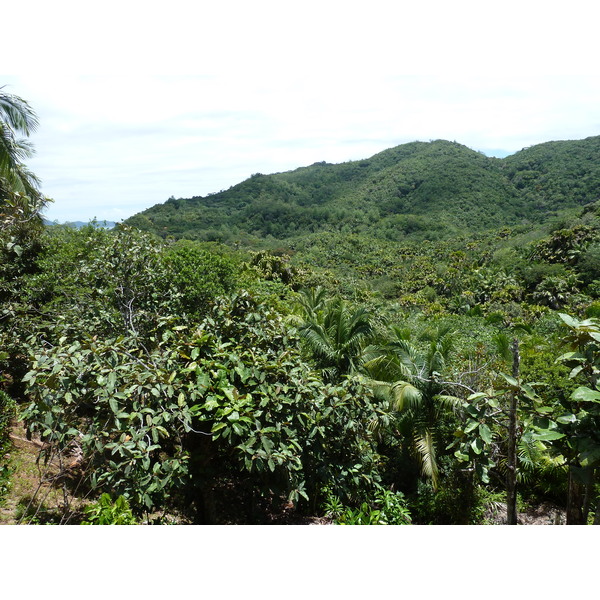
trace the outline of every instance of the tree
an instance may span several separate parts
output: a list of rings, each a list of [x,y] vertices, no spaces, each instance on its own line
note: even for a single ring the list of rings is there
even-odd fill
[[[557,446],[567,461],[569,468],[567,511],[567,524],[586,524],[593,496],[596,472],[600,463],[600,395],[599,387],[600,371],[600,323],[595,319],[579,320],[568,315],[559,313],[569,332],[564,341],[571,350],[557,359],[571,368],[570,378],[581,377],[588,384],[576,388],[564,408],[566,412],[556,418],[557,427],[562,434],[557,440]],[[596,522],[599,522],[600,498],[596,511]]]
[[[38,127],[38,120],[36,114],[27,102],[18,96],[6,93],[0,87],[0,230],[7,229],[33,222],[39,221],[39,213],[48,201],[39,190],[40,180],[24,165],[23,160],[32,156],[34,151],[29,141],[17,136],[21,134],[27,137]]]
[[[421,352],[410,340],[410,333],[398,327],[393,327],[395,339],[376,351],[379,355],[366,362],[365,367],[371,378],[373,387],[384,394],[393,412],[397,412],[400,420],[400,428],[405,430],[412,440],[412,447],[418,458],[423,475],[431,479],[434,489],[438,488],[439,476],[436,439],[438,435],[441,413],[460,405],[460,400],[446,391],[450,383],[442,381],[441,374],[444,370],[453,347],[452,334],[447,328],[440,327],[426,336],[429,344],[425,352]]]
[[[349,374],[357,370],[362,361],[362,351],[374,334],[371,316],[365,308],[350,309],[341,298],[335,298],[323,304],[319,301],[319,305],[324,307],[320,310],[306,312],[307,320],[299,327],[299,332],[323,372],[326,379],[330,381],[337,381],[344,375]]]

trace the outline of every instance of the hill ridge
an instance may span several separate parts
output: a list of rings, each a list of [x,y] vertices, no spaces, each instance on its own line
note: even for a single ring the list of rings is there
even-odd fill
[[[460,143],[441,140],[408,142],[379,152],[368,158],[340,163],[319,162],[292,170],[268,175],[257,173],[226,190],[203,197],[172,199],[134,215],[126,223],[166,236],[258,246],[320,231],[367,234],[378,238],[398,241],[408,239],[438,239],[454,235],[463,230],[480,231],[549,219],[560,211],[593,202],[600,197],[600,135],[581,140],[547,142],[526,148],[504,158],[489,157]]]

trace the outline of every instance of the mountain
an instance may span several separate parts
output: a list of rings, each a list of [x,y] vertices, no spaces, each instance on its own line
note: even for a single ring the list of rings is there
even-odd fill
[[[287,172],[268,175],[257,174],[225,191],[203,197],[168,200],[131,217],[125,223],[166,236],[258,245],[264,242],[276,243],[312,233],[333,231],[364,234],[385,240],[443,239],[468,230],[475,232],[546,220],[560,211],[593,202],[600,197],[600,136],[578,141],[549,142],[528,148],[502,159],[485,156],[460,144],[443,140],[408,143],[386,150],[367,159],[338,164],[318,163]]]

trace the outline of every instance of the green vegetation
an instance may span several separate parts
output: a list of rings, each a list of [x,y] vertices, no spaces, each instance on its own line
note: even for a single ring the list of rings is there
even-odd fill
[[[598,186],[600,182],[599,137],[578,141],[554,142],[529,148],[504,159],[489,158],[462,145],[441,140],[409,143],[385,151],[365,160],[336,164],[319,163],[293,171],[268,175],[257,174],[227,190],[206,196],[187,199],[170,199],[130,218],[127,223],[162,236],[233,243],[251,247],[292,247],[296,240],[320,232],[354,234],[397,242],[448,239],[464,233],[486,231],[505,226],[536,224],[554,217],[566,209],[579,207],[598,200]]]
[[[38,213],[44,200],[14,179],[25,167],[13,157],[0,174],[3,223],[0,235],[0,454],[10,452],[9,429],[16,413],[21,442],[36,447],[40,483],[26,494],[11,499],[10,485],[24,475],[4,461],[0,468],[0,492],[16,508],[15,521],[110,524],[159,523],[276,523],[320,519],[339,524],[467,524],[488,522],[499,501],[506,505],[506,522],[515,523],[526,507],[551,502],[570,524],[600,522],[600,411],[600,216],[595,175],[598,138],[532,147],[500,162],[451,142],[412,143],[386,151],[367,160],[339,165],[322,164],[272,176],[257,175],[227,191],[204,198],[168,201],[110,230],[91,224],[83,228],[43,227]],[[23,126],[12,110],[33,118],[26,105],[17,101],[4,115],[3,132]]]
[[[86,508],[85,512],[87,520],[80,523],[86,525],[135,525],[136,521],[130,509],[129,504],[124,496],[120,496],[113,502],[109,494],[104,493],[96,503]]]

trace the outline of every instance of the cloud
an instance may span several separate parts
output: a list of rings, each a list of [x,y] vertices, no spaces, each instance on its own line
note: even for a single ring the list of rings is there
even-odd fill
[[[16,81],[23,96],[31,90],[31,102],[42,120],[42,127],[34,139],[39,155],[30,165],[44,179],[44,191],[56,200],[48,215],[60,219],[108,218],[116,213],[127,216],[173,196],[182,197],[202,195],[228,188],[256,172],[270,173],[305,166],[318,161],[339,162],[364,158],[395,145],[415,140],[452,139],[482,151],[504,154],[550,139],[579,138],[598,133],[600,88],[589,78],[504,77],[459,75],[325,77],[321,74],[300,79],[291,75],[273,80],[245,75],[236,79],[226,74],[197,77],[140,76],[133,78],[63,76],[60,87],[48,88],[47,81],[28,78]]]
[[[159,9],[152,3],[106,1],[100,9],[63,0],[27,7],[38,17],[29,24],[28,39],[45,41],[42,48],[11,38],[11,28],[2,31],[6,47],[19,47],[20,76],[0,78],[33,105],[42,124],[33,139],[38,155],[29,165],[42,178],[44,192],[57,200],[48,212],[51,218],[75,220],[119,214],[127,216],[169,198],[206,194],[228,188],[256,172],[271,173],[305,166],[318,161],[337,162],[365,158],[390,147],[415,140],[450,139],[487,153],[507,154],[533,144],[556,139],[577,139],[600,133],[600,83],[595,76],[595,21],[588,4],[575,0],[567,5],[549,0],[542,11],[523,1],[508,0],[500,5],[471,1],[402,3],[373,0],[368,3],[307,0],[301,4],[259,0],[253,3],[228,1],[195,6],[176,0]],[[12,5],[5,8],[4,18],[10,23]]]

